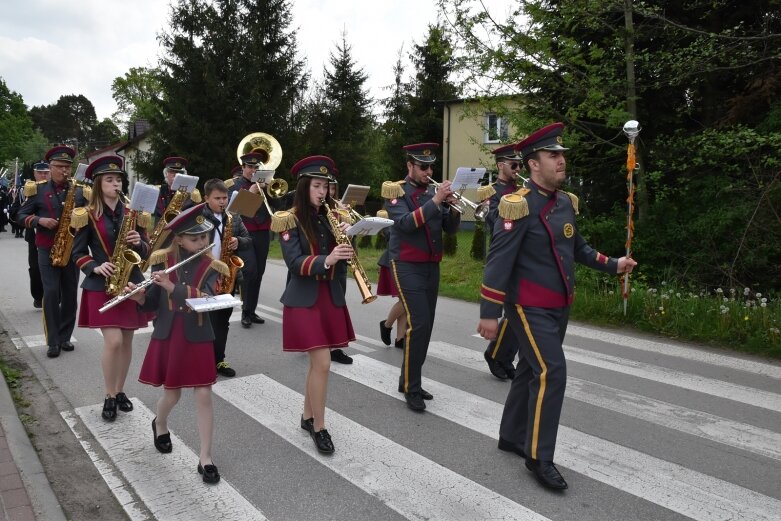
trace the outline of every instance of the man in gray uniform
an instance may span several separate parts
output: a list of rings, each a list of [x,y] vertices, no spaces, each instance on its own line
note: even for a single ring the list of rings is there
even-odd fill
[[[434,152],[440,146],[436,143],[421,143],[403,147],[407,155],[408,174],[404,181],[395,182],[384,182],[381,195],[386,199],[385,208],[394,224],[390,229],[388,250],[392,273],[408,319],[399,387],[399,392],[403,392],[409,409],[422,412],[426,407],[423,400],[434,398],[421,387],[422,366],[425,360],[433,326],[440,278],[439,262],[442,258],[442,233],[455,233],[460,223],[460,214],[452,209],[448,202],[455,202],[449,181],[444,181],[435,191],[429,190],[433,164],[436,159]]]
[[[561,135],[565,125],[556,123],[536,131],[517,146],[530,173],[528,187],[501,198],[481,288],[479,333],[486,339],[496,338],[499,318],[503,313],[519,341],[522,360],[506,401],[500,429],[499,448],[519,455],[526,459],[526,466],[544,487],[559,490],[567,489],[567,484],[553,463],[557,432],[566,383],[566,364],[562,346],[575,289],[575,262],[608,273],[629,273],[637,263],[629,257],[610,258],[594,250],[577,231],[575,220],[578,209],[578,197],[558,189],[567,177]]]

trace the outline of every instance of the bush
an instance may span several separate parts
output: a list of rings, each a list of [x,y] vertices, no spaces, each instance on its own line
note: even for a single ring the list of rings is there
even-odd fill
[[[476,223],[471,246],[471,257],[476,260],[484,261],[486,256],[486,239],[485,226],[480,223]]]

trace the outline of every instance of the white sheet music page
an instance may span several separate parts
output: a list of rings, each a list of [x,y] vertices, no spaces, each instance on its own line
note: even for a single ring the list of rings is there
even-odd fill
[[[222,294],[220,295],[186,299],[186,304],[193,310],[197,312],[203,312],[232,307],[242,305],[242,301],[232,295],[226,294]]]
[[[155,210],[159,194],[159,188],[138,182],[134,187],[129,208],[132,210],[144,211],[151,213]]]
[[[458,167],[454,179],[453,177],[451,188],[457,191],[467,189],[475,189],[479,188],[481,180],[486,172],[486,168]]]
[[[394,224],[394,220],[378,217],[367,217],[358,221],[347,229],[346,234],[350,236],[376,235],[380,231],[385,228]]]
[[[176,191],[180,189],[189,193],[191,193],[196,188],[199,178],[195,176],[191,176],[186,174],[182,174],[178,173],[175,177],[173,182],[171,186],[171,190]]]

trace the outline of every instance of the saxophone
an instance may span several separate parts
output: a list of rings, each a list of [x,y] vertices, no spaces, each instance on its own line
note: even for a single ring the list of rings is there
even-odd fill
[[[150,238],[150,247],[149,252],[150,256],[154,251],[163,247],[165,241],[169,234],[164,228],[168,223],[180,213],[185,202],[190,195],[186,190],[181,189],[176,191],[155,227]],[[140,267],[143,274],[149,266],[149,259],[145,259]]]
[[[236,281],[238,270],[244,266],[243,260],[238,256],[229,251],[226,245],[229,243],[233,236],[233,231],[232,229],[234,216],[229,212],[226,211],[226,218],[223,235],[221,243],[221,251],[220,260],[226,264],[229,268],[229,275],[219,277],[217,285],[217,293],[222,294],[232,294],[234,286]]]
[[[50,251],[50,259],[52,267],[64,267],[68,265],[71,259],[71,254],[74,237],[74,233],[71,229],[71,217],[74,209],[77,184],[76,180],[70,180],[70,185],[67,192],[57,230],[55,234],[53,246]]]
[[[347,264],[350,269],[357,284],[362,298],[362,304],[366,304],[372,302],[377,299],[377,296],[372,294],[371,284],[365,272],[356,255],[353,255],[351,259],[347,260]],[[339,229],[339,222],[335,216],[331,208],[323,198],[322,203],[326,210],[326,214],[333,234],[337,244],[347,244],[352,247],[349,237]]]
[[[127,246],[127,236],[129,232],[136,229],[138,214],[138,210],[129,210],[123,217],[120,230],[116,237],[113,253],[109,261],[115,266],[115,270],[111,276],[106,278],[106,292],[109,296],[114,297],[118,296],[124,289],[128,282],[133,267],[140,264],[142,260],[139,254]]]

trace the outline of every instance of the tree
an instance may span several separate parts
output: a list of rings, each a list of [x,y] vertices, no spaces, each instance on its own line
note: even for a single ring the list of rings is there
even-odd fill
[[[411,142],[407,141],[406,128],[407,121],[411,117],[410,100],[412,93],[412,88],[409,82],[404,82],[404,66],[402,61],[403,47],[398,52],[397,60],[393,67],[394,75],[394,84],[385,88],[390,91],[389,97],[382,101],[384,109],[383,113],[384,121],[381,126],[385,137],[384,156],[384,164],[388,165],[390,172],[390,179],[395,180],[404,178],[407,172],[402,147]]]
[[[162,86],[159,76],[159,71],[153,68],[136,67],[131,69],[122,77],[116,77],[112,83],[112,95],[119,109],[111,116],[119,123],[121,128],[126,128],[129,123],[138,119],[151,120],[157,115],[162,97]]]
[[[93,132],[98,123],[97,118],[93,104],[84,95],[65,95],[60,97],[55,104],[30,108],[30,114],[36,127],[40,129],[49,141],[53,143],[67,143],[81,150],[89,150],[93,148]]]
[[[90,138],[90,148],[94,150],[100,149],[120,141],[122,134],[120,130],[114,122],[108,118],[104,118],[101,122],[97,123],[92,130]]]
[[[35,136],[32,120],[28,114],[26,106],[21,95],[9,89],[4,80],[0,77],[0,165],[4,165],[7,161],[11,161],[18,157],[23,161],[31,161],[41,157],[31,153],[28,146]]]
[[[290,167],[302,149],[298,136],[300,117],[297,112],[307,83],[302,61],[297,58],[295,37],[290,28],[291,18],[289,2],[285,0],[177,0],[171,6],[170,27],[160,36],[164,54],[159,63],[161,93],[160,110],[152,118],[153,152],[140,170],[149,179],[159,179],[161,159],[171,153],[189,158],[191,173],[203,177],[225,177],[236,162],[236,147],[243,136],[256,131],[269,132],[284,146],[283,168]]]

